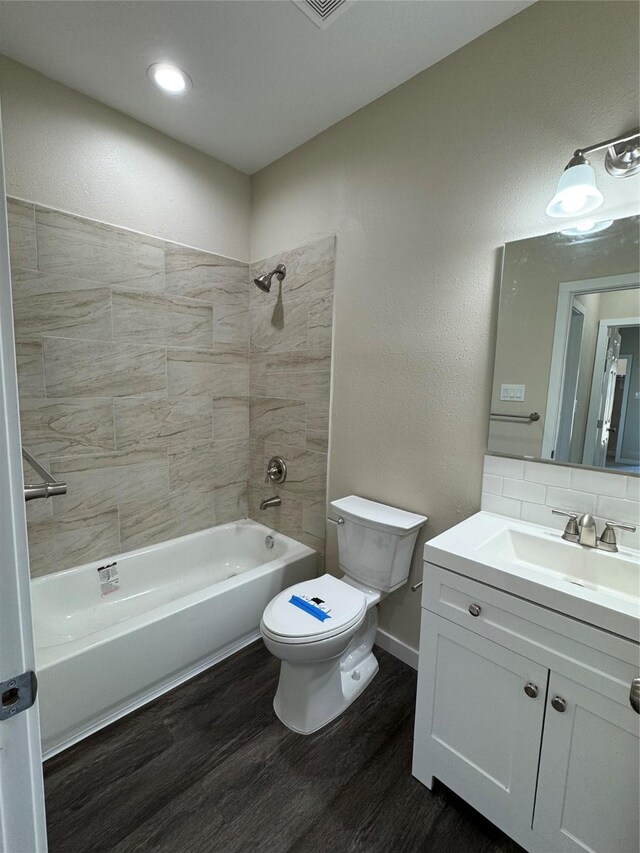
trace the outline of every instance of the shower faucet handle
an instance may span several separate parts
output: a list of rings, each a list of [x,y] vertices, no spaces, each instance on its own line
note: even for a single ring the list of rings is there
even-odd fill
[[[287,474],[287,467],[283,458],[279,456],[273,456],[268,460],[265,479],[265,483],[272,482],[277,484],[281,484],[286,480]]]

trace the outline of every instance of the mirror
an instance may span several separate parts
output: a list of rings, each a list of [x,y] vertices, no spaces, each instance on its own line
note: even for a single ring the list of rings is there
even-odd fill
[[[600,468],[627,473],[640,473],[640,325],[639,216],[594,224],[589,230],[572,229],[507,243],[504,249],[488,451],[513,456]]]

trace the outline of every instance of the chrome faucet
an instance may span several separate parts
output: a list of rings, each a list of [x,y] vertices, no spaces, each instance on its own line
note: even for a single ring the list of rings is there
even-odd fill
[[[260,504],[260,509],[265,510],[271,508],[279,507],[281,504],[281,498],[278,496],[275,496],[262,500]]]
[[[582,514],[578,521],[579,534],[578,543],[590,548],[596,548],[598,540],[597,531],[595,520],[589,513]]]
[[[611,522],[605,522],[605,527],[602,536],[598,539],[595,519],[588,513],[580,515],[576,513],[553,509],[553,514],[564,516],[569,518],[562,536],[564,540],[591,548],[596,548],[614,553],[618,551],[614,528],[635,532],[637,528],[633,525],[628,525]]]

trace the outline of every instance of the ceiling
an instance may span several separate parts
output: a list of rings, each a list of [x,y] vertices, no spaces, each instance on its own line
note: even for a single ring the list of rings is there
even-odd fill
[[[47,0],[43,2],[0,2],[0,52],[202,151],[251,174],[530,5],[529,0],[355,0],[322,31],[289,0],[161,0],[117,2],[113,0]],[[148,65],[167,60],[188,71],[194,87],[184,98],[169,98],[153,87],[146,75]]]

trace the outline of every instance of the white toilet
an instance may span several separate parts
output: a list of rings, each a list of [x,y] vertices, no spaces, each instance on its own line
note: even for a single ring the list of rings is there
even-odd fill
[[[271,653],[282,661],[279,682],[273,705],[277,716],[289,728],[298,733],[309,734],[321,728],[335,718],[357,698],[378,671],[378,663],[372,652],[377,628],[377,602],[407,581],[412,554],[419,529],[427,518],[355,496],[350,496],[330,503],[337,516],[339,559],[344,576],[338,579],[328,574],[290,587],[276,596],[265,608],[260,627],[265,644]]]

